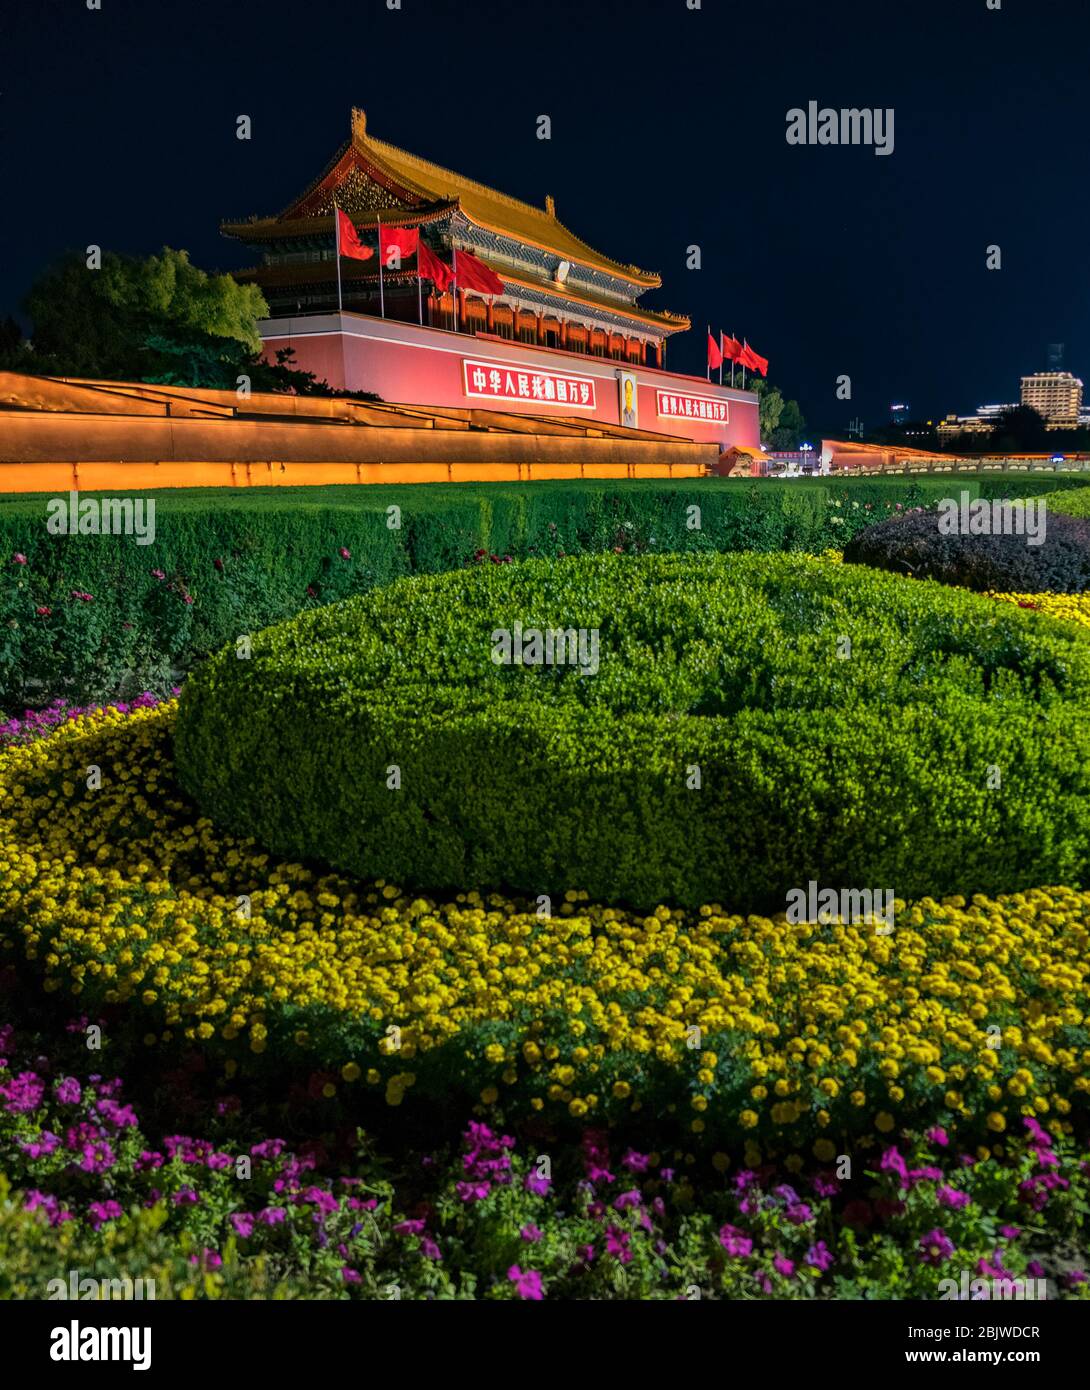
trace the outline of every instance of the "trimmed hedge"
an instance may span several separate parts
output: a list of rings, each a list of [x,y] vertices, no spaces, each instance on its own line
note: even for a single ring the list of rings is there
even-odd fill
[[[1054,497],[1049,497],[1049,510],[1076,517],[1090,517],[1090,486],[1071,489],[1065,489]]]
[[[1082,881],[1090,846],[1090,644],[1065,624],[972,595],[796,556],[595,557],[499,566],[397,582],[383,591],[304,615],[255,636],[248,660],[228,647],[195,672],[182,692],[176,746],[179,780],[212,819],[274,851],[433,891],[501,887],[533,895],[582,888],[598,899],[642,906],[715,902],[782,911],[785,891],[817,879],[823,886],[892,889],[901,898]],[[599,630],[599,670],[585,677],[575,665],[496,665],[492,634],[515,626]]]
[[[1081,593],[1090,587],[1090,519],[1069,516],[1050,509],[1042,500],[1043,514],[1037,515],[1038,504],[1031,502],[1035,514],[1032,519],[1023,515],[1022,526],[1031,521],[1043,537],[1038,544],[1030,544],[1026,534],[943,534],[939,512],[919,509],[874,524],[854,537],[845,548],[843,560],[983,592],[1030,593]],[[1016,517],[987,516],[987,524],[1013,525]]]
[[[131,537],[55,537],[47,534],[45,495],[0,499],[0,711],[12,714],[62,695],[77,703],[129,695],[148,688],[162,695],[197,659],[239,636],[304,610],[382,585],[402,575],[462,568],[479,550],[503,558],[605,551],[818,551],[842,544],[875,516],[946,494],[949,479],[879,477],[848,480],[661,480],[304,488],[172,490],[156,494],[156,540],[142,547]],[[957,480],[975,496],[1010,487],[1002,474]],[[1065,487],[1082,479],[1053,475],[1018,480],[1020,491]],[[401,508],[401,529],[388,525],[391,504]]]

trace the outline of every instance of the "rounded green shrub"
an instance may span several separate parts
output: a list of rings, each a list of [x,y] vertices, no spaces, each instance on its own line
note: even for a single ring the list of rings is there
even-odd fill
[[[798,556],[752,555],[599,557],[483,567],[410,580],[306,614],[253,636],[250,656],[231,646],[200,667],[182,691],[176,745],[179,777],[209,817],[281,853],[432,891],[495,887],[536,895],[576,888],[639,907],[714,902],[782,910],[787,889],[808,885],[894,891],[899,898],[1082,881],[1090,841],[1090,642],[1063,624],[972,594]],[[502,664],[505,634],[520,648],[548,630],[584,635],[583,651],[553,647],[553,664]]]
[[[1090,518],[1090,486],[1063,490],[1049,496],[1048,501],[1049,510],[1071,516],[1082,518]]]

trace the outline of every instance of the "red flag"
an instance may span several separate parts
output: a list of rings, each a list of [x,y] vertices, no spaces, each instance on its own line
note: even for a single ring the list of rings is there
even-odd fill
[[[767,376],[768,361],[749,347],[747,341],[743,348],[743,356],[738,359],[745,366],[756,371],[760,371],[763,376]]]
[[[715,340],[712,336],[709,330],[707,342],[707,362],[710,369],[718,368],[722,364],[723,356]]]
[[[417,253],[419,244],[419,228],[388,228],[380,225],[379,234],[379,253],[385,268],[390,269],[400,268],[400,262]],[[397,257],[391,261],[391,251],[397,251]]]
[[[421,277],[430,279],[441,294],[450,286],[453,276],[451,267],[437,257],[422,240],[418,246],[418,272]]]
[[[475,289],[484,294],[495,295],[506,293],[504,283],[485,263],[470,253],[463,250],[457,250],[455,278],[460,289]]]
[[[721,350],[724,359],[732,362],[741,361],[742,345],[731,336],[724,333],[721,336]]]
[[[338,255],[363,261],[373,258],[375,254],[374,250],[361,244],[355,226],[345,212],[338,208],[336,212],[337,244]]]

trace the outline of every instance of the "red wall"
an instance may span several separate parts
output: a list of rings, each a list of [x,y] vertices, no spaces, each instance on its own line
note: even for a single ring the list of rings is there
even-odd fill
[[[260,326],[268,357],[284,347],[295,348],[294,364],[339,388],[374,392],[391,403],[465,407],[472,406],[532,414],[597,418],[614,425],[621,423],[617,370],[633,371],[638,383],[639,429],[705,442],[756,447],[759,443],[758,399],[754,393],[735,390],[699,378],[480,335],[453,332],[351,313],[265,320]],[[466,357],[508,363],[520,370],[566,372],[595,379],[596,410],[535,401],[481,399],[465,395],[462,362]],[[656,391],[661,389],[726,401],[728,418],[725,424],[686,418],[659,418]]]

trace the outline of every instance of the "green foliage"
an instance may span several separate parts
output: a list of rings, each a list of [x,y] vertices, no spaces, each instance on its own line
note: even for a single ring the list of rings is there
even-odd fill
[[[52,370],[63,375],[142,380],[149,364],[148,339],[175,333],[232,340],[250,354],[262,348],[256,321],[267,314],[267,307],[258,287],[241,285],[228,275],[210,275],[190,264],[187,252],[164,247],[158,256],[139,258],[104,252],[100,269],[89,269],[83,254],[69,254],[46,272],[33,286],[24,305],[33,322],[32,338],[36,358],[52,363]]]
[[[1090,487],[1079,487],[1059,493],[1048,499],[1049,512],[1057,512],[1080,518],[1090,517]]]
[[[785,891],[815,878],[823,884],[889,886],[903,899],[961,891],[1005,892],[1038,883],[1081,880],[1090,848],[1090,724],[1077,713],[1090,694],[1090,643],[1048,619],[965,594],[795,556],[582,557],[397,582],[384,591],[311,613],[256,635],[248,661],[227,648],[193,674],[182,695],[176,746],[180,781],[212,818],[280,853],[428,889],[511,888],[533,895],[580,887],[597,899],[643,906],[723,902],[754,909],[783,909]],[[600,667],[592,676],[575,665],[497,665],[493,633],[516,626],[600,632]],[[400,768],[400,790],[387,787],[389,766]],[[987,786],[994,767],[1001,769],[1002,792]]]
[[[387,583],[400,575],[460,569],[480,551],[501,559],[619,551],[628,554],[664,552],[801,551],[814,553],[843,544],[877,517],[949,495],[950,479],[879,477],[848,480],[647,480],[396,486],[170,490],[155,494],[155,542],[137,546],[133,537],[51,536],[44,527],[47,497],[30,495],[0,499],[0,709],[12,713],[62,695],[78,703],[166,688],[207,652],[300,611]],[[972,496],[1002,494],[1009,484],[1001,477],[957,479]],[[1051,475],[1018,480],[1020,495],[1083,482]],[[400,508],[401,527],[389,526],[391,504]]]

